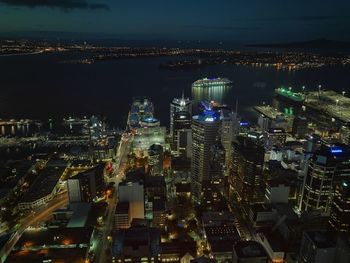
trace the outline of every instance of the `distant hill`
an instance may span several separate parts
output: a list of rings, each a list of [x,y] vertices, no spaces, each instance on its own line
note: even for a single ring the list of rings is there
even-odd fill
[[[276,48],[286,48],[307,49],[350,49],[350,42],[344,41],[339,41],[324,39],[315,39],[315,40],[300,42],[279,43],[259,44],[251,44],[246,46],[253,47]]]

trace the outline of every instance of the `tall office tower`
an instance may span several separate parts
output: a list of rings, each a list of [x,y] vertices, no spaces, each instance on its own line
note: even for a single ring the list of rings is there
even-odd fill
[[[100,166],[96,167],[78,174],[72,177],[67,180],[67,184],[69,200],[71,202],[92,202],[93,200],[99,193],[101,186],[100,184],[102,183],[99,178]]]
[[[179,111],[174,113],[173,118],[173,129],[172,134],[173,150],[177,151],[179,153],[186,154],[187,147],[188,148],[190,148],[191,138],[190,140],[191,134],[191,126],[192,122],[190,113],[187,111]]]
[[[114,217],[114,229],[125,229],[130,227],[130,223],[129,207],[129,203],[127,202],[119,202],[116,207]]]
[[[338,183],[335,187],[335,192],[332,204],[330,218],[330,224],[335,231],[345,233],[350,233],[350,181],[348,178],[346,181],[342,181]]]
[[[298,115],[294,118],[293,123],[292,131],[293,135],[297,137],[298,138],[305,138],[308,132],[308,122],[306,117]]]
[[[182,98],[181,99],[175,98],[173,100],[170,104],[170,133],[171,137],[173,137],[174,131],[174,114],[177,112],[188,112],[191,117],[192,113],[192,109],[191,102],[188,98],[184,98],[184,94],[182,94]]]
[[[212,184],[216,185],[219,190],[223,195],[224,189],[225,165],[225,150],[223,146],[222,145],[220,138],[217,138],[215,144],[211,146],[210,151],[210,180]]]
[[[215,144],[219,131],[220,125],[220,121],[219,114],[211,108],[209,107],[211,106],[202,104],[206,107],[201,114],[192,117],[192,149],[191,172],[192,185],[191,193],[192,191],[192,196],[195,202],[200,203],[201,199],[202,186],[202,182],[210,180],[210,151],[211,147]]]
[[[253,241],[239,241],[234,245],[233,249],[232,262],[235,263],[265,263],[269,262],[269,258],[267,253],[265,249],[259,242]]]
[[[119,202],[125,202],[129,203],[129,209],[130,221],[131,223],[132,219],[138,218],[142,218],[143,219],[145,215],[144,200],[144,185],[139,182],[133,181],[124,181],[119,184],[118,189],[118,198]]]
[[[221,138],[221,143],[225,150],[225,164],[226,168],[228,168],[231,161],[232,155],[232,144],[234,137],[238,135],[239,134],[239,130],[240,122],[237,116],[237,113],[231,111],[230,109],[226,108],[222,108],[221,111],[221,134],[220,132]]]
[[[203,100],[214,101],[219,102],[221,105],[230,90],[232,86],[232,82],[226,78],[205,78],[195,81],[192,85],[192,91],[193,105],[196,106],[199,102]]]
[[[163,174],[163,165],[164,155],[163,148],[161,145],[157,144],[152,144],[148,150],[148,165],[149,169],[148,170],[150,171],[151,175],[158,176]]]
[[[232,165],[232,171],[229,177],[230,191],[230,195],[239,201],[251,202],[258,201],[262,198],[262,194],[260,191],[260,187],[262,183],[262,175],[264,159],[264,151],[263,147],[257,144],[251,139],[247,137],[239,136],[235,140],[232,145],[233,156]]]
[[[336,243],[333,239],[329,234],[330,233],[315,231],[305,231],[303,235],[300,247],[300,262],[305,263],[326,263],[335,262],[336,252]]]
[[[317,211],[323,213],[328,213],[331,207],[334,189],[334,185],[342,180],[350,179],[350,153],[348,149],[343,146],[338,146],[322,145],[320,149],[315,152],[310,158],[306,174],[304,179],[299,206],[300,213],[301,212]]]

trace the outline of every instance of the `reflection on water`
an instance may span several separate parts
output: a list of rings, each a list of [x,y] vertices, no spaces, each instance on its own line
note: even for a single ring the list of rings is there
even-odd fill
[[[80,53],[67,52],[27,56],[4,57],[0,59],[0,69],[1,73],[0,82],[0,118],[17,119],[26,118],[44,120],[53,119],[58,121],[67,116],[73,115],[78,117],[96,115],[107,117],[109,122],[115,127],[124,128],[133,96],[147,96],[153,101],[155,108],[155,114],[160,120],[162,125],[169,125],[170,102],[175,98],[181,96],[183,89],[185,97],[193,96],[194,100],[208,99],[223,102],[234,108],[238,100],[238,113],[247,116],[252,106],[271,103],[273,93],[276,88],[282,86],[292,86],[297,92],[304,85],[308,91],[317,90],[319,83],[326,89],[345,90],[346,94],[350,94],[349,84],[350,80],[349,68],[343,67],[329,67],[308,69],[293,71],[237,65],[228,65],[224,64],[183,70],[166,70],[160,69],[159,65],[168,61],[168,57],[158,58],[145,58],[116,60],[85,65],[68,64],[56,63],[63,60],[78,59],[84,56]],[[233,82],[232,88],[220,87],[201,89],[191,87],[196,80],[211,76],[221,76],[227,78]]]
[[[24,123],[20,122],[16,123],[15,121],[11,121],[5,122],[7,121],[2,121],[0,124],[0,132],[1,130],[0,136],[8,136],[12,137],[16,136],[23,137],[31,136],[36,133],[40,131],[40,125],[41,124],[32,122],[30,123]]]
[[[202,100],[215,101],[221,103],[219,104],[227,103],[227,97],[230,90],[232,86],[232,82],[226,78],[206,78],[195,81],[192,85],[192,96],[194,103],[192,104],[196,105]]]

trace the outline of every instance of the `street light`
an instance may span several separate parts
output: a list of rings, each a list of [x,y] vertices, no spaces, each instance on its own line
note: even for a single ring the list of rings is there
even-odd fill
[[[343,91],[342,92],[343,97],[345,97],[345,93],[347,92]]]

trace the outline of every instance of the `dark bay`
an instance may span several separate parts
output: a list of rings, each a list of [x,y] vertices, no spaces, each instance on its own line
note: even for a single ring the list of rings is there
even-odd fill
[[[187,97],[191,97],[191,85],[195,80],[205,77],[226,77],[233,81],[233,87],[223,100],[232,107],[238,99],[240,114],[252,118],[251,106],[264,102],[269,102],[272,98],[273,90],[280,85],[292,86],[299,90],[303,84],[310,90],[315,90],[320,83],[325,89],[346,90],[350,96],[350,79],[349,68],[343,67],[329,67],[306,69],[295,71],[282,70],[278,71],[273,68],[226,65],[219,65],[180,70],[168,70],[159,68],[160,64],[166,62],[171,59],[165,57],[157,58],[141,58],[114,60],[95,63],[90,65],[80,64],[65,64],[57,62],[85,57],[83,53],[53,53],[46,54],[0,57],[0,118],[32,118],[44,120],[50,118],[58,119],[70,116],[80,116],[98,114],[105,116],[117,127],[124,127],[132,97],[137,96],[149,96],[155,104],[156,115],[160,118],[162,125],[168,125],[169,117],[169,104],[173,97],[180,97],[183,89]]]

